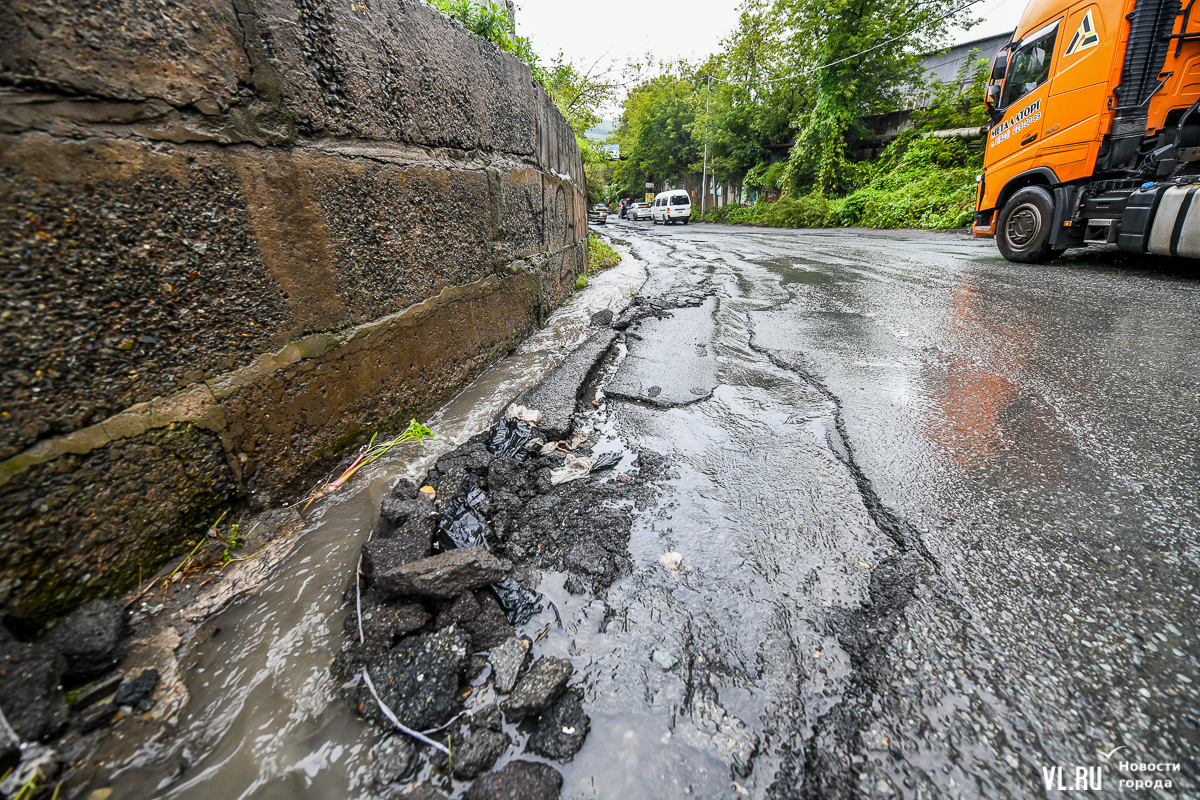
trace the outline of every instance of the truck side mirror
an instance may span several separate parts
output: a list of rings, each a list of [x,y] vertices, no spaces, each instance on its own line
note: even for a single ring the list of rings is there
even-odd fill
[[[1002,84],[1006,75],[1010,51],[1007,47],[1000,50],[995,56],[988,85],[985,96],[985,105],[990,118],[996,123],[1002,115],[999,105],[1002,89]]]
[[[1001,83],[993,83],[986,89],[985,104],[987,111],[993,122],[998,121],[1002,113],[998,106],[1001,94]]]

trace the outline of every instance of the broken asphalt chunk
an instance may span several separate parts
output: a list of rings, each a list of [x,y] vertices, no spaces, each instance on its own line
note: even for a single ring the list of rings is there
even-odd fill
[[[465,592],[492,584],[504,577],[509,565],[494,556],[484,548],[455,549],[435,556],[377,571],[372,576],[376,590],[385,598],[413,595],[442,599],[451,599]]]
[[[569,660],[552,657],[543,657],[538,660],[510,694],[500,705],[506,717],[514,720],[529,716],[545,708],[562,693],[573,673],[573,666]]]

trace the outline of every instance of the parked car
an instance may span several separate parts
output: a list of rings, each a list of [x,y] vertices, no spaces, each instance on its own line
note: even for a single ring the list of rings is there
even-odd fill
[[[589,222],[595,222],[599,224],[606,224],[609,211],[608,206],[603,203],[597,203],[589,213]]]
[[[672,224],[680,221],[685,225],[689,222],[692,211],[690,198],[685,190],[670,190],[658,194],[651,208],[651,218],[654,223]]]
[[[635,202],[627,209],[627,219],[635,221],[647,219],[651,219],[651,204],[647,202]]]

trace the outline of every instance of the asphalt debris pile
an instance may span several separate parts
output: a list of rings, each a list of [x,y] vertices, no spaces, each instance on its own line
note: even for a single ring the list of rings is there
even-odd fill
[[[591,730],[580,689],[570,685],[575,670],[569,659],[535,656],[537,631],[555,623],[559,610],[536,589],[543,569],[565,574],[567,592],[599,594],[632,569],[628,549],[633,507],[651,501],[650,477],[661,469],[661,457],[642,451],[622,473],[619,457],[591,457],[590,422],[578,417],[562,439],[553,440],[532,421],[538,417],[521,409],[439,459],[420,486],[402,478],[381,504],[380,518],[362,552],[359,571],[346,594],[353,609],[344,624],[348,639],[332,668],[351,696],[357,713],[389,732],[373,757],[375,782],[386,792],[413,788],[434,798],[455,790],[454,781],[474,781],[463,797],[557,797],[563,779],[548,765],[510,759],[500,771],[489,772],[506,753],[527,753],[564,762],[574,758]],[[593,466],[571,481],[556,482],[553,477],[571,459],[585,459]],[[520,629],[533,621],[532,639]]]

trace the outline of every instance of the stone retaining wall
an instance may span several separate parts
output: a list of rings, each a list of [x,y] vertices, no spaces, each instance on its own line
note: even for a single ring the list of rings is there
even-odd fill
[[[530,333],[570,292],[586,264],[586,201],[581,161],[572,132],[525,65],[418,1],[384,0],[343,5],[321,0],[203,0],[179,5],[150,0],[15,1],[0,8],[0,262],[6,289],[0,304],[0,606],[9,621],[36,626],[91,597],[115,595],[149,574],[211,523],[219,507],[241,496],[260,507],[287,495],[368,432],[406,423],[439,404]]]

